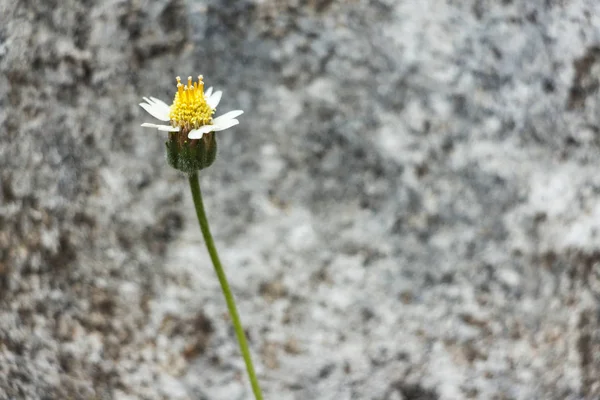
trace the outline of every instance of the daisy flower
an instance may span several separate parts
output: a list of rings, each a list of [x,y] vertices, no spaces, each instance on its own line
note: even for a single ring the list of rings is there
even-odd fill
[[[225,130],[240,123],[236,118],[244,112],[241,110],[234,110],[215,118],[212,117],[221,99],[222,91],[213,92],[212,87],[204,91],[203,75],[198,75],[198,82],[193,82],[191,75],[187,81],[187,85],[182,84],[180,76],[176,77],[177,83],[177,91],[171,106],[154,97],[144,97],[144,102],[139,105],[156,119],[171,123],[167,125],[148,123],[144,123],[140,126],[168,132],[178,132],[190,139],[201,139],[204,134]]]

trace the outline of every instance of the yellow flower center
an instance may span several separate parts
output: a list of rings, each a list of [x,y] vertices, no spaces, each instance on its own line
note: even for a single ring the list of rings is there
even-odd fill
[[[196,129],[204,125],[209,125],[212,121],[212,114],[216,111],[207,104],[204,94],[204,84],[202,75],[198,75],[198,82],[192,82],[192,76],[188,77],[187,85],[182,85],[180,76],[176,77],[177,83],[177,92],[175,95],[173,103],[170,108],[170,112],[169,116],[173,126],[178,126],[183,130],[187,130]]]

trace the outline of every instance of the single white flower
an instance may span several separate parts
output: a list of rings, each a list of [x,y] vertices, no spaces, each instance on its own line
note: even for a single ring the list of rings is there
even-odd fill
[[[143,123],[141,127],[148,127],[168,132],[180,132],[187,135],[188,139],[201,139],[204,134],[224,130],[240,123],[236,118],[243,113],[243,110],[233,110],[213,119],[212,117],[221,99],[222,91],[213,92],[212,87],[204,92],[204,84],[202,75],[200,75],[197,82],[192,82],[192,76],[188,77],[187,85],[182,85],[180,77],[177,77],[177,91],[172,105],[168,106],[165,102],[153,97],[144,97],[144,102],[139,105],[156,119],[166,122],[170,122],[170,125],[165,125],[149,123]]]

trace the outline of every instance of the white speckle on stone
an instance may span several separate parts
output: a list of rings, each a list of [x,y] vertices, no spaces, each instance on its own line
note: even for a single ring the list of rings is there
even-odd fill
[[[163,395],[170,399],[179,400],[186,400],[191,398],[188,394],[186,389],[182,382],[174,377],[167,374],[160,374],[160,385],[161,391]]]
[[[506,268],[501,268],[497,270],[496,269],[495,273],[498,277],[500,281],[512,287],[517,287],[520,283],[521,279],[518,273],[512,269]]]

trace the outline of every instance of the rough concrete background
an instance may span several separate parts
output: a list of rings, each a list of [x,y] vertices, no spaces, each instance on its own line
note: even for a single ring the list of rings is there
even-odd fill
[[[252,399],[223,301],[193,215],[185,177],[166,167],[163,135],[138,127],[151,119],[138,105],[142,95],[171,100],[175,75],[204,74],[207,83],[225,91],[220,111],[243,108],[240,126],[219,134],[220,154],[216,164],[201,177],[210,220],[247,329],[267,399],[370,399],[393,400],[476,399],[600,399],[600,98],[600,3],[593,0],[310,0],[201,1],[157,0],[21,0],[0,2],[0,399]]]

